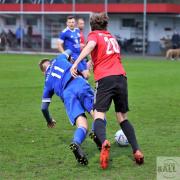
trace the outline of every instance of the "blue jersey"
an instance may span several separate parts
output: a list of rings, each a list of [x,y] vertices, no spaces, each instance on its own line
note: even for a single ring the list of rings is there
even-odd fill
[[[65,54],[61,54],[55,58],[51,61],[51,64],[46,71],[45,78],[45,82],[44,89],[43,93],[42,102],[51,102],[51,97],[52,97],[54,93],[58,96],[63,100],[63,99],[62,95],[67,83],[71,78],[70,67],[71,69],[72,64],[68,62]]]
[[[71,56],[74,61],[77,59],[81,52],[80,45],[80,30],[77,28],[76,28],[73,30],[72,30],[67,27],[67,28],[64,29],[59,35],[59,37],[60,41],[64,43],[64,49],[66,50],[68,49],[72,51]],[[87,70],[87,65],[85,60],[81,61],[78,65],[78,69],[80,72],[84,72],[82,71]]]
[[[72,57],[74,56],[73,54],[77,54],[79,55],[81,51],[80,46],[80,30],[77,28],[76,28],[73,30],[72,30],[67,27],[68,28],[65,28],[59,35],[59,39],[62,40],[60,41],[64,43],[64,48],[65,50],[70,49],[72,52]]]

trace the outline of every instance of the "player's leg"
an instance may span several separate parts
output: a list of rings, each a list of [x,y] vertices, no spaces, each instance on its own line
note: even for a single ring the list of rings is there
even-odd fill
[[[102,144],[98,137],[96,136],[94,128],[94,120],[92,123],[91,132],[89,133],[89,137],[94,141],[98,149],[101,151],[102,147]],[[104,122],[106,128],[107,121],[106,120],[106,117],[103,122]]]
[[[108,111],[111,104],[112,98],[113,87],[114,85],[112,83],[111,77],[107,77],[100,80],[96,83],[96,89],[94,103],[94,130],[95,134],[100,141],[102,145],[102,147],[100,155],[100,164],[103,169],[105,169],[108,167],[110,151],[110,142],[107,140],[106,135],[106,130],[105,115],[106,111]]]
[[[83,114],[79,116],[76,120],[76,124],[77,128],[74,133],[73,142],[77,143],[77,144],[81,145],[85,139],[87,134],[88,125],[87,120],[85,114]]]
[[[88,165],[88,161],[85,154],[81,148],[81,144],[82,144],[86,137],[87,131],[87,120],[85,114],[84,108],[82,107],[80,102],[76,95],[77,87],[73,86],[76,84],[76,80],[73,81],[75,82],[70,83],[72,84],[68,86],[63,93],[64,101],[65,109],[66,107],[66,112],[72,125],[76,125],[77,127],[74,133],[73,139],[71,145],[70,143],[70,148],[74,154],[75,157],[78,162],[84,165]]]
[[[91,115],[94,120],[94,114],[93,108],[94,100],[94,92],[89,83],[83,79],[81,79],[83,78],[79,79],[79,85],[81,88],[78,93],[79,94],[79,98],[81,103],[85,110],[86,111]],[[98,149],[101,150],[102,144],[95,134],[94,131],[94,121],[92,123],[92,130],[89,134],[90,138],[93,139],[93,140],[96,144]],[[106,121],[104,121],[105,123],[106,125]]]
[[[100,140],[101,144],[103,144],[103,143],[106,139],[106,130],[105,119],[104,121],[105,117],[105,112],[98,112],[95,108],[94,113],[94,131],[99,140]]]
[[[94,126],[94,132],[98,139],[102,145],[101,147],[100,158],[100,165],[102,169],[106,169],[107,168],[109,164],[110,148],[110,142],[107,140],[106,135],[106,130],[105,119],[104,121],[105,117],[105,112],[98,112],[95,108],[94,113],[94,119],[95,117]]]
[[[70,148],[73,152],[77,161],[81,164],[83,165],[87,165],[88,164],[88,160],[85,154],[81,148],[81,145],[85,139],[86,138],[88,125],[86,117],[83,113],[82,115],[78,116],[78,118],[76,120],[76,125],[77,127],[74,133],[74,135],[71,145],[70,143]]]
[[[142,164],[143,162],[144,155],[140,152],[138,143],[136,138],[135,131],[133,126],[130,122],[127,117],[127,113],[129,109],[128,106],[128,94],[127,85],[127,81],[126,77],[122,76],[118,76],[117,79],[115,83],[117,84],[116,95],[113,99],[115,106],[115,108],[117,120],[121,127],[128,140],[128,141],[131,145],[135,159],[138,164]],[[138,154],[137,156],[136,158],[136,154]]]
[[[130,144],[132,148],[135,161],[136,161],[136,163],[140,165],[144,163],[144,156],[142,152],[140,150],[137,140],[135,133],[134,127],[133,126],[130,122],[127,117],[127,114],[126,113],[116,112],[117,119],[120,125],[120,126],[122,129],[128,140],[128,141]]]

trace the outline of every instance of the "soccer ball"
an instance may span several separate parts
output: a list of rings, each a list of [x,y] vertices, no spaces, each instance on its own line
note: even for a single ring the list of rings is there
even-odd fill
[[[115,140],[118,145],[123,146],[128,146],[129,144],[129,143],[127,139],[127,138],[122,130],[123,129],[121,129],[117,131],[115,135]]]

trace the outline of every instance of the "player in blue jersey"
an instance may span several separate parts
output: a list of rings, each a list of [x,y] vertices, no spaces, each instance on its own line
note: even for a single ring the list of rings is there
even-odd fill
[[[49,59],[44,59],[40,61],[39,66],[42,72],[44,73],[45,77],[44,91],[43,92],[41,109],[44,116],[47,122],[47,127],[51,128],[55,127],[56,122],[51,116],[48,109],[52,97],[55,93],[63,102],[68,116],[71,124],[78,126],[74,133],[73,141],[70,145],[70,148],[74,154],[76,159],[80,164],[87,165],[88,161],[85,155],[80,146],[86,137],[88,125],[87,120],[85,114],[85,110],[93,116],[93,102],[94,96],[93,91],[89,84],[85,79],[80,76],[74,79],[71,75],[70,70],[72,64],[67,61],[69,57],[70,51],[67,50],[50,61]]]
[[[65,50],[70,49],[72,52],[71,56],[74,61],[77,59],[80,54],[81,50],[80,43],[80,30],[77,28],[75,28],[76,22],[74,16],[68,16],[67,19],[67,23],[66,21],[67,27],[59,34],[58,49],[62,54],[64,51]],[[86,60],[84,59],[78,66],[78,70],[82,73],[85,78],[88,79],[90,75],[89,70],[88,71]]]

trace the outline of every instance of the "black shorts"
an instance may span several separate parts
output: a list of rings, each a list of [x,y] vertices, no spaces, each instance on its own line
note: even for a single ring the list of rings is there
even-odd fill
[[[110,76],[103,78],[96,82],[96,86],[94,102],[94,109],[95,109],[100,112],[105,112],[109,110],[112,100],[114,101],[115,109],[116,112],[126,113],[129,110],[128,105],[128,96],[127,83],[127,79],[125,76],[121,75],[112,75],[114,76]]]

